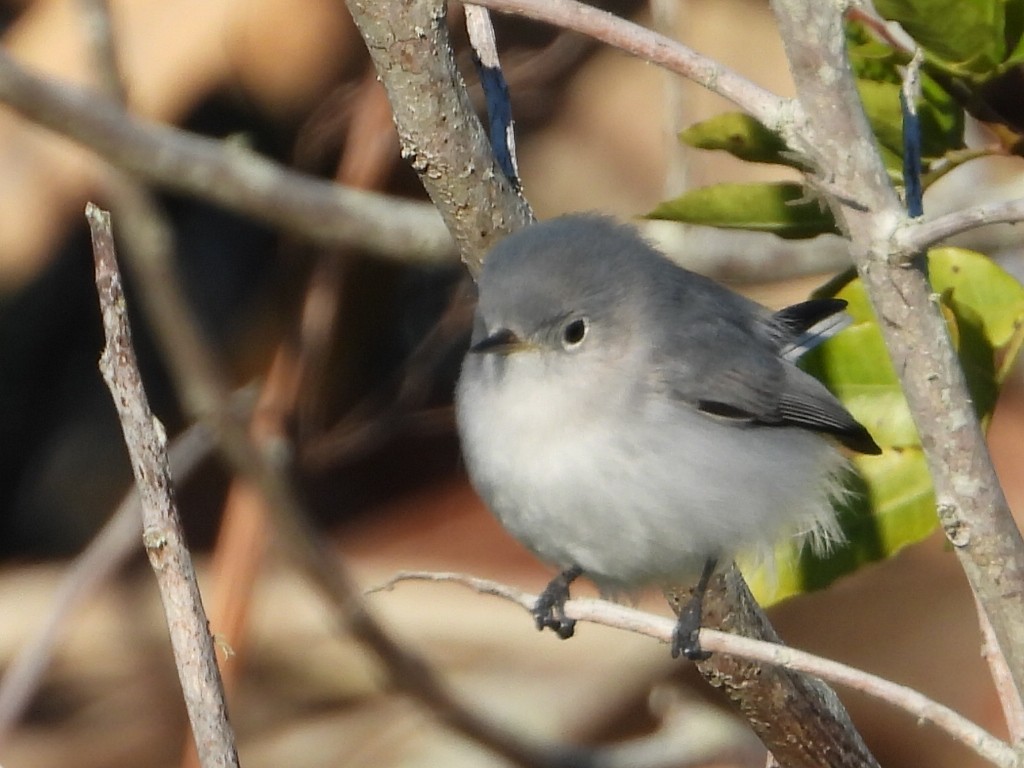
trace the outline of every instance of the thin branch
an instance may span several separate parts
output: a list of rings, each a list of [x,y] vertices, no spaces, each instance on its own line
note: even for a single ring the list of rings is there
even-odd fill
[[[193,195],[272,224],[302,237],[325,244],[363,249],[377,256],[404,262],[427,264],[451,263],[456,256],[451,238],[432,206],[376,193],[347,189],[337,184],[298,174],[233,143],[208,139],[126,114],[120,106],[90,90],[72,87],[28,72],[0,49],[0,100],[24,117],[91,150],[115,166],[162,188]]]
[[[1012,200],[987,203],[936,216],[907,221],[893,234],[893,243],[896,256],[907,258],[940,243],[950,237],[987,225],[999,223],[1017,224],[1024,220],[1024,197]]]
[[[989,762],[1002,768],[1019,768],[1020,762],[1012,747],[954,711],[910,688],[838,662],[784,646],[705,628],[700,633],[700,647],[713,652],[732,655],[807,674],[854,689],[901,709],[919,721],[929,722]],[[565,602],[566,614],[571,618],[648,636],[667,644],[671,642],[675,621],[604,600],[590,599],[575,599]],[[482,594],[499,597],[518,605],[528,612],[532,611],[536,596],[498,582],[450,572],[403,571],[396,574],[381,585],[369,590],[369,594],[391,589],[403,581],[454,582]]]
[[[1024,540],[1013,519],[993,466],[958,359],[925,273],[907,258],[907,246],[919,246],[941,232],[932,222],[928,236],[904,240],[900,249],[900,231],[928,225],[908,222],[887,175],[861,104],[845,51],[842,12],[847,3],[816,0],[773,0],[773,6],[807,123],[802,139],[809,155],[819,158],[821,172],[839,194],[825,196],[851,241],[851,254],[880,321],[879,325],[908,402],[934,484],[939,519],[989,620],[1013,678],[1016,699],[1024,689]]]
[[[0,749],[31,700],[52,657],[54,648],[73,613],[137,551],[142,530],[138,490],[133,486],[101,530],[67,568],[40,626],[8,665],[0,682]],[[171,444],[168,455],[171,474],[176,487],[210,454],[214,444],[209,431],[197,424],[183,432]]]
[[[163,427],[149,409],[132,345],[121,278],[116,259],[109,215],[91,204],[85,210],[92,233],[96,270],[96,279],[107,342],[99,364],[119,414],[139,491],[143,525],[143,542],[158,582],[167,621],[171,643],[192,731],[203,766],[238,766],[238,760],[230,727],[210,631],[173,496]]]
[[[520,15],[584,34],[683,76],[738,105],[773,130],[784,130],[792,123],[795,106],[791,100],[784,99],[764,89],[713,59],[707,57],[672,39],[605,11],[573,0],[474,0],[474,4],[499,12]]]
[[[1013,677],[1007,665],[1006,659],[999,646],[986,613],[975,595],[975,601],[982,638],[982,655],[986,660],[992,673],[993,681],[1012,743],[1019,745],[1024,744],[1024,705],[1015,693]]]

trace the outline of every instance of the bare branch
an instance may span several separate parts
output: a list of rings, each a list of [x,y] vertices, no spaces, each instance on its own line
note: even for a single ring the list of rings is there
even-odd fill
[[[1019,760],[1012,747],[954,711],[909,688],[841,663],[781,645],[705,628],[700,633],[700,646],[707,650],[751,660],[807,674],[860,691],[905,711],[915,719],[933,724],[989,762],[1002,768],[1019,768]],[[566,615],[571,618],[649,636],[667,644],[671,642],[675,621],[604,600],[590,599],[575,599],[565,602]],[[454,582],[482,594],[495,596],[514,603],[530,613],[537,597],[496,581],[449,572],[401,571],[381,585],[369,590],[369,594],[391,589],[403,581]]]
[[[117,50],[108,0],[78,0],[85,14],[85,26],[90,42],[90,48],[96,60],[103,89],[112,100],[123,107],[127,102],[127,89],[124,82],[118,60]]]
[[[773,130],[783,131],[793,122],[794,110],[800,109],[790,100],[784,99],[764,89],[713,59],[702,55],[677,41],[605,11],[574,0],[475,0],[474,4],[500,12],[520,15],[584,34],[683,76],[738,105]]]
[[[893,235],[893,242],[896,255],[903,258],[909,258],[955,235],[987,225],[1001,223],[1017,224],[1024,220],[1024,198],[987,203],[938,216],[905,221]]]
[[[94,151],[115,166],[163,188],[194,195],[264,221],[308,239],[327,244],[360,248],[380,257],[425,264],[449,263],[456,257],[450,236],[432,206],[375,193],[349,189],[334,183],[303,176],[232,143],[212,140],[128,115],[116,103],[85,89],[71,87],[27,72],[0,49],[0,100],[28,119]]]
[[[136,361],[126,313],[126,303],[115,255],[109,215],[91,204],[85,210],[92,233],[96,270],[96,279],[107,343],[99,364],[118,410],[139,491],[143,525],[143,542],[159,586],[173,650],[195,743],[203,766],[238,766],[238,761],[208,624],[173,496],[164,429],[149,408]]]
[[[934,484],[939,519],[991,624],[1014,680],[1018,698],[1024,687],[1024,540],[1013,519],[993,467],[958,359],[924,272],[910,264],[898,246],[899,230],[923,226],[908,222],[882,164],[845,55],[842,12],[847,3],[816,0],[773,0],[772,7],[777,17],[801,103],[808,118],[803,138],[810,156],[819,158],[820,170],[838,194],[827,196],[833,212],[851,239],[851,253],[874,306],[885,341],[913,415]]]
[[[982,655],[986,660],[992,673],[993,681],[1012,743],[1024,745],[1024,704],[1015,692],[1013,677],[1007,665],[1007,661],[994,635],[988,616],[975,595],[975,600],[982,637]]]

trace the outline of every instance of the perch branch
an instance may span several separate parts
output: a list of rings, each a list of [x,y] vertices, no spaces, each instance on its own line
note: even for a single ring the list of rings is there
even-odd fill
[[[703,628],[700,633],[700,644],[703,649],[759,662],[810,675],[860,691],[904,711],[917,720],[930,723],[989,762],[1001,768],[1019,768],[1020,762],[1012,747],[954,711],[914,690],[844,664],[789,647],[711,629]],[[604,600],[592,599],[576,599],[565,602],[566,615],[571,618],[648,636],[667,644],[671,642],[675,624],[672,620]],[[383,584],[367,591],[371,594],[391,589],[399,583],[409,581],[453,582],[485,595],[495,596],[516,604],[528,612],[532,611],[537,597],[499,582],[449,572],[402,571],[396,574]]]

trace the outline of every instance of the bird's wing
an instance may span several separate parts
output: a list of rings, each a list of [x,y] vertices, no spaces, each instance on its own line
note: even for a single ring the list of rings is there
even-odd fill
[[[745,328],[739,323],[713,316],[691,317],[686,328],[667,329],[662,338],[663,344],[654,344],[658,357],[651,369],[657,372],[657,385],[674,397],[711,416],[740,420],[759,425],[797,427],[831,435],[851,449],[872,455],[881,452],[868,432],[819,381],[781,357],[777,343],[755,328]]]
[[[778,335],[780,345],[779,354],[786,360],[794,362],[806,353],[848,326],[852,321],[851,317],[843,311],[848,304],[845,300],[831,298],[827,299],[815,299],[799,303],[780,310],[771,317],[770,329]]]

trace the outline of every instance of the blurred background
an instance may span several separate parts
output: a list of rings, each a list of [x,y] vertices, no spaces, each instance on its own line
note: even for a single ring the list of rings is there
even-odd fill
[[[160,201],[176,233],[180,273],[203,329],[238,386],[267,378],[275,365],[301,372],[286,425],[295,443],[295,477],[320,525],[366,588],[405,568],[462,571],[537,591],[551,574],[502,532],[468,487],[460,463],[450,404],[471,305],[461,266],[407,267],[360,254],[319,248],[198,200],[161,193]],[[115,412],[96,366],[102,343],[83,208],[89,199],[102,204],[106,168],[89,153],[0,109],[0,671],[39,630],[70,559],[85,548],[129,488],[131,475]],[[312,0],[114,0],[110,3],[117,51],[131,112],[208,136],[235,140],[300,171],[369,189],[423,198],[414,175],[401,160],[386,101],[343,3]],[[756,743],[687,664],[672,662],[665,646],[624,633],[585,625],[568,644],[536,632],[525,612],[453,585],[407,584],[369,598],[395,635],[430,658],[473,707],[530,735],[582,744],[611,744],[654,734],[690,742],[723,734],[716,764],[763,765]],[[783,171],[686,150],[674,138],[682,127],[727,108],[723,101],[655,67],[527,21],[494,18],[511,89],[524,190],[540,218],[587,209],[633,219],[684,188],[719,181],[777,178]],[[442,728],[415,704],[391,690],[369,657],[335,628],[319,597],[276,552],[271,538],[232,641],[230,706],[243,766],[495,765],[498,759]],[[139,547],[118,572],[76,605],[36,695],[0,749],[6,767],[179,765],[187,727],[154,582]],[[956,559],[939,533],[888,561],[770,611],[785,641],[913,686],[1004,736],[999,707],[982,661],[973,602]],[[724,279],[771,307],[802,299],[842,264],[841,243],[828,237],[800,244],[757,235],[725,235],[660,223],[645,230],[685,263]],[[767,4],[753,0],[662,0],[603,4],[716,57],[761,84],[788,95],[792,89]],[[3,48],[31,70],[92,88],[99,82],[82,1],[8,0],[0,5]],[[943,736],[863,696],[840,692],[882,765],[971,766],[981,761]],[[243,556],[220,529],[230,483],[222,467],[210,459],[185,481],[178,499],[208,590],[224,589],[207,563]],[[1022,194],[1020,159],[981,160],[944,177],[925,198],[929,213]],[[1024,394],[1018,374],[1004,393],[990,431],[991,446],[1012,507],[1024,514]],[[132,306],[136,342],[152,407],[173,436],[187,425],[142,313]],[[1013,228],[994,227],[966,240],[1024,276]],[[450,11],[463,70],[480,100],[456,5]],[[660,600],[650,598],[642,606],[668,615]],[[231,498],[244,519],[246,502]]]

